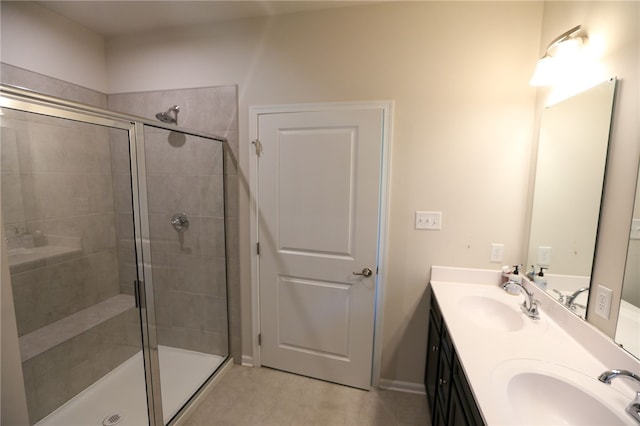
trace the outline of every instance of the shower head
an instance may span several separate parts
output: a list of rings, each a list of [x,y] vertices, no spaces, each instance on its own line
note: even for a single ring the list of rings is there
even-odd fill
[[[169,123],[178,125],[177,124],[178,112],[180,111],[180,107],[177,105],[175,105],[165,112],[160,112],[155,115],[158,120],[164,123]]]

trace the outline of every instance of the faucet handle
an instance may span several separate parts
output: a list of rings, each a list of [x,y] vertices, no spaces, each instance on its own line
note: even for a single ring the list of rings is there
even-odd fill
[[[540,314],[538,312],[538,303],[540,303],[541,302],[537,299],[532,299],[531,310],[533,312],[536,314]]]
[[[640,391],[638,391],[637,390],[635,399],[627,406],[625,410],[635,421],[640,423]]]
[[[558,300],[560,303],[564,303],[564,299],[565,295],[558,290],[554,288],[552,289],[550,289],[558,295]]]

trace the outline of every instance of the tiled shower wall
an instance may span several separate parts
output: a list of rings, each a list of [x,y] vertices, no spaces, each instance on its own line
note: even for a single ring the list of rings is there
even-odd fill
[[[139,321],[133,308],[110,316],[96,326],[87,329],[71,324],[60,326],[59,320],[108,300],[120,293],[112,176],[110,135],[106,128],[64,120],[7,110],[2,117],[2,205],[9,248],[36,246],[61,246],[73,249],[65,254],[39,261],[11,267],[11,278],[19,337],[33,342],[30,333],[35,332],[46,335],[46,342],[24,350],[22,364],[29,418],[32,424],[41,419],[138,351],[141,345]],[[2,82],[44,90],[53,89],[52,95],[67,94],[76,101],[92,102],[104,106],[106,99],[93,92],[64,83],[52,84],[49,78],[2,66]]]
[[[3,138],[3,149],[14,142],[17,150],[15,173],[20,177],[11,181],[11,189],[18,189],[22,196],[10,196],[4,187],[7,182],[3,177],[3,211],[21,211],[21,215],[5,215],[5,230],[11,246],[20,246],[19,240],[42,233],[42,244],[80,248],[79,252],[59,261],[42,266],[12,270],[12,276],[18,331],[21,336],[97,303],[119,293],[115,228],[108,131],[104,128],[30,114],[7,112],[3,117],[3,136],[10,134],[12,138]],[[22,205],[22,209],[11,207],[12,202]],[[8,159],[7,150],[3,150],[3,159]]]
[[[221,86],[215,87],[108,95],[109,109],[155,120],[155,113],[166,111],[174,105],[181,106],[177,121],[180,127],[226,137],[228,142],[223,145],[190,137],[183,141],[171,140],[171,134],[165,131],[150,133],[145,141],[151,229],[153,278],[158,311],[157,320],[160,343],[187,349],[209,352],[216,351],[227,337],[222,334],[225,322],[224,299],[224,273],[227,273],[230,343],[230,350],[236,361],[241,360],[240,329],[238,228],[237,207],[238,179],[236,161],[238,149],[237,86]],[[171,214],[183,211],[193,218],[189,229],[181,235],[173,230],[169,224]],[[221,210],[222,171],[219,159],[224,154],[225,210]],[[221,255],[224,246],[223,233],[226,238],[226,266]],[[222,214],[227,227],[222,229]]]

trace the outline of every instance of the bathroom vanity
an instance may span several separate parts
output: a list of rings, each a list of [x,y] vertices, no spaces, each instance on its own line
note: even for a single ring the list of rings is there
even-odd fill
[[[431,280],[431,306],[425,374],[425,385],[433,425],[547,425],[552,424],[599,425],[638,425],[625,411],[640,385],[630,381],[614,380],[610,385],[598,381],[598,376],[606,370],[622,369],[640,373],[640,362],[615,345],[608,337],[570,312],[528,281],[523,284],[533,292],[540,308],[540,320],[528,318],[520,308],[525,296],[508,294],[500,286],[501,272],[495,271],[440,267],[433,266]]]
[[[466,377],[460,363],[435,297],[432,294],[425,374],[425,384],[429,406],[431,411],[433,426],[453,424],[459,424],[480,425],[484,424],[479,410],[477,406]]]

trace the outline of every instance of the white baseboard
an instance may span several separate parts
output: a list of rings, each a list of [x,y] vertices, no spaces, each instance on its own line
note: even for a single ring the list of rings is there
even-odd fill
[[[246,355],[242,355],[242,366],[252,367],[254,366],[253,357],[251,356]]]
[[[420,383],[409,382],[393,380],[381,378],[379,382],[379,387],[383,389],[398,391],[417,394],[421,394],[426,395],[426,390],[424,384]]]

